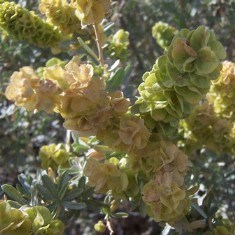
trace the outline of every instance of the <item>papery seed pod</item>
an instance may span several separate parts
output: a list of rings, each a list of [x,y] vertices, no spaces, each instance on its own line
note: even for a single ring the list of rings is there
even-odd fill
[[[27,9],[22,7],[18,4],[11,2],[6,1],[0,4],[0,27],[4,30],[11,36],[18,40],[24,40],[39,47],[54,47],[62,40],[62,36],[58,30],[54,28],[51,24],[48,23],[43,20],[32,11],[28,11]]]
[[[174,38],[169,48],[165,51],[165,55],[161,56],[156,62],[151,71],[144,74],[143,77],[143,82],[139,87],[140,96],[136,102],[139,111],[146,119],[146,123],[150,123],[150,127],[154,128],[156,125],[160,130],[162,122],[172,127],[177,126],[178,121],[188,116],[206,93],[209,89],[211,80],[217,78],[222,67],[220,61],[225,58],[225,52],[223,47],[219,41],[217,41],[214,34],[203,26],[201,26],[196,29],[191,31],[185,29],[180,31]]]
[[[166,180],[160,183],[155,180],[151,180],[144,186],[143,191],[143,201],[146,203],[148,215],[158,222],[163,221],[169,223],[173,223],[178,220],[184,217],[184,215],[188,213],[189,209],[189,199],[184,189],[180,187],[176,182],[170,181],[166,179]]]
[[[129,36],[129,32],[123,30],[123,29],[119,29],[114,35],[110,36],[108,43],[108,53],[112,58],[119,59],[122,61],[124,61],[127,59],[128,55]]]
[[[54,145],[56,144],[52,144],[50,145],[46,145],[41,147],[40,149],[39,156],[41,160],[42,161],[41,166],[43,169],[48,169],[50,166],[53,170],[57,171],[58,167],[66,168],[64,167],[69,167],[68,159],[73,156],[68,152],[67,152],[65,148],[62,144]]]
[[[24,213],[20,210],[18,209],[12,208],[8,202],[3,200],[0,200],[0,234],[3,235],[10,235],[8,234],[15,235],[27,235],[31,234],[32,225],[30,219],[29,221],[28,215]]]
[[[213,110],[213,106],[206,102],[205,103],[196,107],[192,114],[185,119],[180,122],[179,130],[180,136],[179,141],[182,142],[182,146],[186,152],[191,152],[204,146],[218,154],[225,153],[234,153],[235,149],[235,139],[233,135],[233,122],[229,119],[224,118],[217,115]]]
[[[223,67],[220,74],[220,76],[216,80],[212,82],[212,85],[210,90],[208,94],[207,93],[207,98],[210,104],[213,105],[214,110],[217,115],[224,118],[229,118],[231,122],[232,121],[235,121],[235,101],[234,103],[235,97],[235,63],[227,61],[226,61],[222,63]]]
[[[67,34],[76,33],[80,33],[81,31],[81,22],[75,14],[75,8],[70,4],[69,4],[67,0],[41,0],[41,2],[39,6],[39,10],[44,14],[46,15],[48,22],[58,27],[63,33]]]
[[[106,227],[102,221],[97,221],[99,222],[94,225],[94,229],[98,232],[102,233],[105,232],[106,228]]]
[[[43,206],[33,206],[35,207],[22,208],[23,212],[27,215],[32,224],[32,229],[31,234],[44,234],[61,235],[63,234],[65,227],[63,223],[59,220],[54,220],[48,208]]]
[[[10,83],[7,88],[5,92],[7,99],[14,101],[17,106],[21,106],[25,107],[29,111],[40,111],[42,110],[50,114],[56,107],[58,102],[59,94],[59,89],[57,85],[52,80],[46,79],[40,79],[39,77],[31,67],[22,67],[19,72],[14,72],[11,78]]]
[[[94,187],[95,192],[98,193],[105,193],[110,190],[112,190],[112,192],[113,196],[119,198],[124,196],[124,192],[127,188],[128,184],[128,180],[127,175],[120,170],[117,166],[110,162],[109,161],[101,162],[91,157],[87,160],[87,162],[84,169],[84,175],[88,177],[89,181],[88,184],[92,187]]]
[[[74,6],[77,8],[76,13],[77,16],[81,21],[83,25],[98,24],[104,19],[105,15],[108,11],[111,5],[111,1],[109,0],[73,0]]]
[[[177,34],[178,30],[170,25],[166,23],[159,21],[152,27],[152,34],[154,38],[155,38],[158,45],[164,49],[169,46],[170,46],[172,40],[175,35]]]

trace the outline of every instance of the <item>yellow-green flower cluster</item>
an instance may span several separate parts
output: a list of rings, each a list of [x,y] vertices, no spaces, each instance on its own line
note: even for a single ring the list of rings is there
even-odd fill
[[[118,151],[129,152],[131,152],[138,149],[143,149],[147,144],[150,137],[150,132],[147,128],[144,123],[144,120],[137,116],[126,114],[127,115],[120,116],[120,118],[113,120],[113,125],[111,125],[106,129],[97,133],[97,137],[105,142],[105,144]]]
[[[213,231],[207,231],[202,234],[203,235],[233,235],[235,232],[235,225],[230,222],[229,220],[225,219],[220,219],[212,230]]]
[[[28,10],[13,2],[4,1],[6,2],[0,4],[0,27],[10,35],[14,37],[18,40],[24,40],[39,47],[52,47],[57,46],[58,42],[62,40],[62,36],[58,30],[54,28],[51,24],[48,23],[43,20],[33,12]]]
[[[235,89],[235,63],[227,61],[226,61],[222,63],[223,67],[220,74],[220,76],[214,81],[213,82],[210,91],[207,95],[207,100],[208,98],[209,103],[213,105],[214,111],[217,115],[221,117],[228,118],[231,120],[235,121]]]
[[[69,165],[68,161],[70,157],[72,157],[71,153],[67,151],[63,145],[61,144],[50,144],[52,145],[47,145],[43,146],[40,148],[39,157],[41,160],[41,167],[44,169],[48,169],[49,167],[56,171],[58,168],[59,167],[66,168],[64,167],[69,167]]]
[[[172,40],[176,34],[177,34],[178,30],[172,26],[166,23],[159,21],[152,27],[152,35],[156,40],[157,44],[162,48],[164,49],[169,46],[170,46]]]
[[[146,183],[143,188],[142,192],[144,201],[146,205],[148,215],[158,221],[162,221],[172,223],[185,215],[189,209],[189,196],[185,190],[184,179],[188,165],[188,157],[183,152],[178,149],[178,147],[170,142],[164,141],[150,142],[144,149],[136,151],[136,152],[129,154],[127,161],[127,166],[132,170],[135,175],[139,174]]]
[[[93,187],[96,193],[102,193],[104,194],[111,190],[113,195],[117,197],[123,196],[124,191],[127,189],[128,183],[128,179],[127,175],[120,170],[119,167],[111,162],[107,161],[102,162],[91,156],[90,156],[87,161],[84,170],[84,175],[88,177],[90,186]]]
[[[54,220],[50,212],[47,208],[42,206],[28,207],[22,207],[18,209],[11,207],[7,201],[1,200],[0,203],[0,234],[5,235],[24,235],[39,234],[58,235],[62,235],[64,230],[64,224],[59,220]]]
[[[201,105],[197,106],[193,113],[188,117],[180,122],[180,128],[179,132],[183,133],[183,138],[182,142],[184,146],[181,146],[187,151],[191,152],[195,150],[204,146],[205,147],[219,154],[224,152],[229,153],[234,152],[235,149],[233,131],[233,126],[230,120],[225,118],[219,117],[216,115],[213,109],[213,106],[206,102]]]
[[[19,72],[14,72],[11,79],[10,83],[5,92],[7,99],[14,101],[17,106],[21,106],[25,107],[29,111],[38,110],[42,110],[49,113],[53,111],[57,104],[59,94],[58,87],[55,83],[50,80],[46,79],[40,79],[31,67],[22,67]]]
[[[12,75],[10,83],[6,90],[6,97],[10,100],[15,101],[16,105],[23,106],[29,111],[38,110],[38,111],[42,110],[48,112],[48,113],[53,111],[61,114],[61,116],[65,119],[64,126],[68,129],[78,131],[80,135],[92,135],[96,134],[98,130],[104,130],[106,127],[111,125],[111,119],[113,118],[117,119],[126,113],[130,103],[129,100],[125,99],[121,91],[111,92],[110,93],[105,90],[105,85],[102,79],[94,74],[93,66],[89,64],[81,64],[77,57],[75,57],[64,67],[60,64],[45,68],[41,80],[36,74],[33,69],[29,67],[25,67]]]
[[[185,190],[179,187],[176,182],[172,181],[167,181],[167,177],[164,182],[160,182],[160,183],[156,180],[151,180],[144,186],[143,191],[143,200],[147,205],[147,211],[148,215],[158,222],[163,221],[171,224],[185,216],[188,213],[190,204],[189,202],[189,198]]]
[[[67,0],[41,0],[41,2],[39,6],[39,10],[44,14],[46,15],[48,22],[58,27],[59,30],[66,34],[76,33],[77,32],[81,32],[81,22],[75,14],[75,8],[70,4],[69,4]]]
[[[201,26],[196,29],[191,31],[185,29],[181,30],[174,38],[169,48],[165,51],[165,55],[161,56],[153,67],[151,71],[144,74],[143,77],[144,82],[139,87],[140,96],[136,103],[139,110],[146,117],[154,126],[154,122],[170,123],[172,125],[180,119],[184,118],[190,114],[195,105],[197,105],[204,95],[208,92],[210,85],[210,80],[215,79],[219,74],[221,67],[220,60],[225,58],[225,52],[223,47],[219,41],[217,41],[214,34],[203,26]]]
[[[167,174],[173,178],[180,185],[182,185],[184,180],[184,176],[188,166],[188,157],[181,151],[180,151],[178,147],[170,142],[166,141],[159,141],[157,142],[151,142],[144,148],[133,153],[129,154],[129,164],[132,171],[136,173],[140,172],[142,175],[146,175],[149,178],[155,177],[157,175]]]
[[[112,58],[119,59],[123,61],[124,61],[127,59],[128,53],[127,46],[128,48],[129,42],[129,32],[122,30],[124,29],[119,29],[114,35],[110,36],[110,38],[108,44],[108,53]]]
[[[108,11],[110,8],[111,4],[111,0],[73,0],[74,5],[76,8],[76,13],[77,17],[81,20],[82,24],[82,25],[99,24],[104,19],[105,15]]]

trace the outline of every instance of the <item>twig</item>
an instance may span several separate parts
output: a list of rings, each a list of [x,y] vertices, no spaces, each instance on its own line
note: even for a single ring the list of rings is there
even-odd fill
[[[110,233],[110,235],[113,235],[114,233],[111,222],[110,220],[107,220],[107,227]]]
[[[97,46],[99,55],[99,59],[100,65],[104,66],[103,50],[101,44],[101,40],[100,35],[99,28],[98,24],[95,24],[93,25],[96,38]]]

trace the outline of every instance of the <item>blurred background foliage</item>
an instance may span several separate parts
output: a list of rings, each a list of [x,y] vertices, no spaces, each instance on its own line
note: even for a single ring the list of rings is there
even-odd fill
[[[158,45],[152,35],[152,27],[156,22],[161,21],[168,23],[177,29],[187,28],[192,29],[202,24],[214,30],[218,38],[226,48],[228,60],[235,61],[235,0],[141,0],[118,0],[113,2],[113,13],[109,16],[114,25],[111,31],[115,32],[116,29],[123,29],[129,32],[130,41],[128,57],[124,63],[131,66],[130,75],[127,80],[122,83],[121,87],[127,97],[134,97],[137,93],[137,86],[140,82],[144,72],[150,70],[157,57],[163,53],[163,49]],[[4,92],[10,77],[13,72],[24,66],[30,65],[36,68],[43,66],[47,60],[54,56],[50,49],[41,49],[23,42],[19,42],[10,37],[1,34],[0,41],[0,127],[0,186],[4,183],[10,183],[14,185],[17,181],[17,175],[23,172],[24,174],[35,173],[35,167],[39,165],[38,151],[42,145],[54,143],[65,142],[65,131],[62,125],[62,121],[58,116],[41,113],[33,114],[15,106],[4,98]],[[215,200],[210,204],[210,208],[220,207],[224,215],[234,221],[234,207],[235,183],[234,156],[229,156],[225,154],[218,156],[213,152],[203,149],[195,152],[191,159],[193,164],[192,172],[188,174],[188,178],[200,184],[199,196],[204,197],[209,190]],[[116,219],[115,223],[117,234],[160,234],[161,228],[148,219],[142,218],[138,213],[132,212],[128,220]],[[85,234],[92,234],[91,228],[94,218],[98,219],[99,215],[86,213],[83,218],[70,225],[67,234],[78,234],[80,230]],[[34,10],[39,14],[38,7],[39,1],[31,0],[14,1],[29,9]],[[62,53],[56,56],[64,60],[72,58],[68,53]]]

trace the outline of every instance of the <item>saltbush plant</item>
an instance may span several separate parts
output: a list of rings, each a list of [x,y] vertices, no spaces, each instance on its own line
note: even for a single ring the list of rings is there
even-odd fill
[[[38,112],[55,113],[63,119],[63,126],[67,131],[66,141],[62,144],[56,143],[41,147],[39,154],[41,165],[33,176],[20,175],[16,187],[6,184],[1,185],[3,197],[0,203],[0,233],[4,235],[17,234],[64,234],[64,230],[68,222],[78,217],[80,211],[99,211],[103,218],[93,225],[96,231],[113,233],[112,221],[116,218],[126,218],[131,211],[136,210],[143,216],[148,216],[159,224],[169,224],[172,228],[171,234],[211,234],[234,235],[234,226],[231,219],[220,216],[220,210],[210,207],[207,200],[213,198],[208,194],[200,206],[197,197],[198,185],[192,179],[197,176],[198,172],[193,173],[193,156],[196,151],[212,150],[218,153],[234,154],[234,124],[233,103],[235,71],[233,62],[223,62],[226,57],[225,49],[210,29],[202,25],[192,30],[186,29],[178,30],[167,24],[159,22],[152,28],[153,35],[164,52],[156,61],[151,70],[143,74],[142,83],[138,86],[139,96],[126,98],[120,87],[130,75],[131,66],[126,64],[128,56],[129,32],[122,29],[112,33],[108,30],[114,26],[108,22],[114,4],[109,0],[71,0],[42,0],[38,6],[45,19],[13,2],[5,1],[0,3],[0,26],[4,34],[43,48],[50,48],[56,57],[50,59],[44,66],[37,68],[25,66],[12,74],[5,92],[6,98],[30,112]],[[71,58],[67,60],[59,57],[61,52],[68,53]]]

